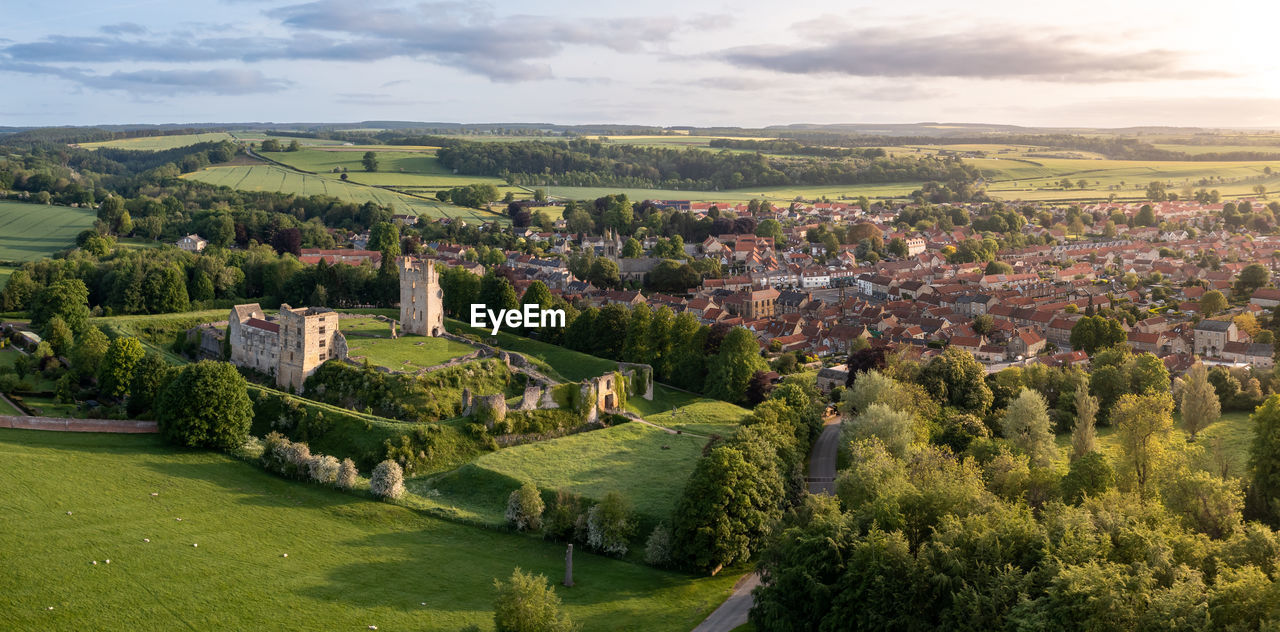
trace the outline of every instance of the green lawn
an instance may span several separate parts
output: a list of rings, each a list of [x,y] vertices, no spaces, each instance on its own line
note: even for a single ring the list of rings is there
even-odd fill
[[[91,227],[96,218],[95,212],[89,209],[8,201],[0,201],[0,260],[15,261],[31,261],[43,258],[74,246],[76,236],[82,231]]]
[[[492,630],[492,579],[507,576],[516,565],[556,580],[563,575],[563,546],[528,537],[469,527],[427,517],[408,509],[279,478],[219,454],[171,449],[154,437],[0,430],[0,455],[6,464],[0,479],[5,528],[0,531],[0,608],[7,630],[253,629],[432,630],[454,632],[471,623]],[[575,557],[575,588],[556,588],[570,616],[586,630],[644,630],[686,632],[725,599],[737,577],[692,578],[580,552]]]
[[[472,464],[442,476],[424,480],[411,487],[418,492],[446,504],[454,503],[493,522],[502,523],[507,495],[523,482],[531,482],[544,490],[567,490],[598,500],[611,491],[618,491],[631,502],[635,510],[656,521],[668,519],[707,440],[702,438],[672,434],[638,423],[626,423],[617,426],[504,449],[483,455]]]
[[[381,366],[398,371],[416,371],[443,363],[457,357],[464,356],[475,351],[474,347],[448,339],[407,334],[393,340],[390,336],[390,328],[387,323],[370,318],[353,319],[345,318],[340,321],[341,329],[347,337],[349,356],[366,358],[371,365]]]

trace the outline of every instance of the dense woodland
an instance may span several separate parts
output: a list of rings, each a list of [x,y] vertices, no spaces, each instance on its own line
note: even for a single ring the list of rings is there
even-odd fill
[[[653,148],[579,140],[554,142],[482,143],[443,139],[437,154],[441,164],[460,173],[503,177],[513,183],[526,185],[557,184],[563,186],[612,186],[701,190],[716,190],[764,186],[851,184],[882,182],[972,180],[978,176],[977,171],[955,159],[940,159],[932,157],[866,157],[831,160],[779,158],[753,153],[670,148]]]

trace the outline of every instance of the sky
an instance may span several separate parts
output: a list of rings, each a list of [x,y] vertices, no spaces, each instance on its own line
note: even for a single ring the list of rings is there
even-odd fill
[[[1073,127],[1176,126],[1280,128],[1280,56],[1273,41],[1279,8],[1255,0],[1204,2],[1125,0],[1057,2],[916,0],[907,2],[634,0],[487,2],[184,0],[56,1],[7,0],[0,28],[0,126],[221,122],[350,122],[377,120],[642,124],[751,127],[795,123],[891,123],[944,122]]]

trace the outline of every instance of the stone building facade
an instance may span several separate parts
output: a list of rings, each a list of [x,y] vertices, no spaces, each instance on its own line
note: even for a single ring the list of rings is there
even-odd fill
[[[347,344],[339,326],[339,315],[330,309],[321,307],[293,308],[283,304],[274,320],[266,316],[258,304],[245,304],[232,307],[228,323],[228,334],[233,364],[274,376],[279,387],[301,391],[306,378],[328,359],[344,359],[347,355]]]
[[[428,336],[439,336],[445,332],[443,317],[443,294],[439,281],[439,275],[432,260],[406,256],[400,259],[400,323],[406,333]]]

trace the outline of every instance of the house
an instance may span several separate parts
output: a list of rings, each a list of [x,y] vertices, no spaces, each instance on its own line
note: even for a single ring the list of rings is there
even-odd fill
[[[1260,343],[1227,342],[1222,351],[1221,357],[1226,360],[1246,363],[1262,369],[1271,369],[1274,365],[1273,353],[1274,353],[1273,345]]]
[[[1250,302],[1255,305],[1265,308],[1273,308],[1280,304],[1280,289],[1274,288],[1260,288],[1253,293]]]
[[[1010,338],[1008,346],[1009,355],[1016,357],[1020,356],[1024,358],[1029,358],[1038,355],[1043,352],[1047,344],[1047,340],[1032,328],[1025,328],[1018,331],[1015,335]]]
[[[198,253],[203,251],[207,247],[208,242],[197,234],[189,234],[176,242],[177,247],[185,251]]]
[[[1215,357],[1219,356],[1226,347],[1227,343],[1239,341],[1239,334],[1236,324],[1232,321],[1210,320],[1203,320],[1194,327],[1193,334],[1193,352],[1199,355]]]
[[[837,386],[841,386],[845,385],[848,375],[848,368],[846,364],[841,364],[821,369],[818,373],[816,379],[816,385],[819,390],[825,393],[830,391]]]

